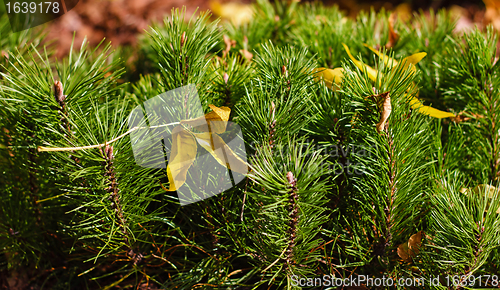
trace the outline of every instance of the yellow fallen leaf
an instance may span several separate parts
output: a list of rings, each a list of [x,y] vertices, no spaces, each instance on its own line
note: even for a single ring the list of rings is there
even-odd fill
[[[185,183],[188,170],[195,161],[197,150],[196,140],[192,135],[192,133],[187,130],[181,125],[178,125],[172,131],[172,147],[167,166],[167,174],[170,184],[170,188],[166,191],[175,191]]]
[[[453,113],[443,111],[427,106],[423,105],[423,103],[415,97],[410,97],[409,101],[411,108],[416,110],[421,113],[436,118],[441,118],[456,117]],[[423,59],[427,54],[424,52],[420,52],[407,57],[402,60],[402,62],[406,68],[410,66],[413,73],[415,73],[416,69],[415,65]],[[365,44],[364,45],[379,56],[386,65],[390,68],[396,67],[398,63],[395,59],[391,58],[384,54]]]
[[[405,23],[411,19],[413,14],[413,10],[410,3],[400,3],[402,4],[397,5],[395,9],[394,8],[394,13],[397,14],[397,15],[401,22]]]
[[[248,173],[248,164],[236,155],[217,133],[224,133],[229,119],[231,109],[227,107],[217,107],[213,105],[208,106],[213,110],[202,117],[186,120],[182,120],[179,125],[172,130],[172,149],[168,160],[167,173],[170,183],[170,188],[164,190],[171,191],[175,191],[185,183],[187,172],[195,160],[197,152],[197,143],[206,150],[222,165],[233,171],[244,174]],[[183,125],[190,125],[203,133],[195,133],[185,129]]]
[[[253,12],[252,5],[245,4],[234,2],[221,3],[219,0],[213,0],[209,2],[209,6],[215,15],[219,16],[224,19],[226,19],[233,23],[235,26],[239,26],[250,21],[253,17]]]
[[[339,88],[342,81],[343,73],[343,69],[341,68],[330,69],[322,68],[318,68],[314,70],[317,80],[323,79],[328,87],[335,91]],[[415,97],[409,97],[408,100],[412,109],[416,110],[420,113],[436,118],[441,118],[456,117],[453,113],[443,111],[427,106],[423,105],[423,103]],[[343,43],[344,48],[352,62],[361,70],[366,70],[368,76],[372,81],[376,81],[379,72],[371,67],[354,58],[347,45]],[[407,57],[402,60],[402,62],[406,67],[411,66],[411,71],[416,72],[415,64],[422,60],[426,56],[426,52],[420,52]],[[389,68],[393,68],[399,63],[395,59],[391,58],[384,54],[365,44],[365,46],[378,55]],[[376,126],[383,125],[385,124],[380,123]]]
[[[428,54],[424,52],[420,52],[409,56],[404,58],[401,62],[404,64],[404,68],[405,70],[408,66],[412,65],[411,69],[415,74],[416,70],[415,65],[423,59],[423,58]],[[378,55],[389,68],[393,68],[397,66],[399,62],[392,58],[384,54],[370,46],[366,44],[363,45],[368,48],[373,52]]]
[[[213,105],[209,104],[209,107],[214,111],[206,115],[211,117],[208,118],[219,119],[226,122],[230,119],[229,118],[231,110],[230,108],[224,106],[220,107],[220,108]],[[211,115],[211,113],[215,113],[215,115]]]
[[[213,105],[208,106],[213,110],[204,116],[194,119],[184,120],[181,121],[181,124],[185,124],[190,125],[203,132],[222,133],[226,131],[227,122],[229,119],[231,109],[227,107],[223,106],[219,108]]]
[[[419,253],[419,249],[421,245],[422,235],[423,235],[423,231],[420,231],[415,234],[412,235],[408,241],[408,245],[409,249],[413,252],[410,254],[414,255],[416,255]]]
[[[423,103],[415,97],[411,97],[409,101],[411,108],[414,109],[423,114],[428,115],[432,117],[441,119],[442,118],[454,117],[456,116],[452,113],[443,111],[433,108],[432,107],[423,105]]]
[[[408,63],[414,65],[421,61],[427,54],[426,52],[420,52],[411,55],[403,59],[403,61]]]
[[[370,79],[373,81],[377,81],[376,80],[378,72],[374,69],[358,60],[353,57],[347,45],[343,43],[342,44],[352,62],[362,71],[366,70]]]
[[[215,134],[207,133],[193,133],[196,139],[196,141],[216,159],[218,163],[224,166],[233,171],[244,174],[248,173],[248,165],[231,150],[229,146],[225,143],[221,137]]]
[[[227,107],[217,107],[213,105],[209,105],[212,111],[201,117],[163,125],[157,127],[179,124],[172,131],[172,147],[169,155],[167,169],[167,174],[170,184],[168,189],[161,185],[164,190],[169,191],[175,191],[181,187],[186,181],[187,172],[194,162],[197,154],[197,143],[207,150],[219,163],[234,171],[244,174],[248,173],[248,164],[235,154],[217,133],[225,133],[230,114],[231,109]],[[141,128],[149,128],[147,127],[135,127],[121,135],[103,144],[92,145],[79,147],[53,148],[43,147],[38,147],[38,152],[47,151],[70,151],[104,147],[116,141]],[[194,133],[184,127],[184,125],[189,125],[205,133]],[[1,143],[0,148],[5,147]]]
[[[331,69],[325,68],[317,68],[313,70],[314,76],[315,74],[315,79],[318,81],[322,79],[325,83],[327,87],[335,91],[339,89],[343,76],[343,68],[338,67],[340,68]]]

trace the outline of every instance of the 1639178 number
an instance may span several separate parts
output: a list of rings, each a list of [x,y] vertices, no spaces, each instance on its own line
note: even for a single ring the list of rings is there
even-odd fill
[[[31,14],[38,13],[47,14],[51,13],[55,14],[59,14],[60,10],[60,2],[39,2],[41,3],[33,2],[5,2],[6,9],[8,14]]]

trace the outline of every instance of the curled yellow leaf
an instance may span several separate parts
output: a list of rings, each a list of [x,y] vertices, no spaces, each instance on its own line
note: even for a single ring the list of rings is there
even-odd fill
[[[415,97],[410,97],[409,101],[411,108],[416,110],[421,113],[436,118],[441,118],[456,117],[453,113],[443,111],[427,106],[423,105],[423,103]],[[415,65],[423,59],[427,55],[425,52],[421,52],[409,56],[405,58],[401,61],[406,68],[410,66],[413,73],[415,73],[416,69]],[[397,67],[398,63],[395,59],[391,58],[377,50],[371,47],[366,44],[363,44],[382,59],[384,63],[391,68]]]
[[[331,69],[325,68],[317,68],[313,70],[313,72],[315,76],[316,81],[322,80],[324,81],[326,86],[331,89],[335,91],[339,89],[343,76],[343,68],[338,67],[340,68]]]
[[[342,80],[343,74],[343,69],[341,68],[330,69],[322,68],[314,69],[316,81],[323,79],[326,85],[333,90],[338,89]],[[424,106],[422,102],[415,97],[408,97],[411,108],[416,110],[420,113],[436,118],[441,118],[456,117],[453,113],[442,111],[428,106]],[[379,72],[369,66],[354,58],[347,45],[343,43],[343,46],[352,62],[361,70],[367,72],[368,76],[372,81],[376,81]],[[411,66],[412,73],[417,71],[415,65],[419,62],[426,56],[426,52],[420,52],[407,57],[401,60],[405,67]],[[394,68],[399,62],[392,58],[365,44],[365,46],[382,58],[384,63],[391,68]],[[382,123],[383,117],[377,125],[377,129],[380,133],[381,128],[385,125],[385,119]],[[412,84],[413,88],[416,84]]]
[[[213,110],[204,116],[193,119],[185,120],[181,121],[181,124],[185,124],[190,125],[194,127],[198,130],[204,132],[218,133],[218,134],[222,133],[226,131],[227,122],[229,118],[231,110],[230,108],[224,106],[220,107],[220,108],[210,104],[209,107]]]
[[[408,56],[401,61],[404,65],[405,70],[408,66],[412,65],[411,70],[412,68],[412,72],[416,72],[416,68],[413,66],[415,65],[423,59],[427,54],[428,53],[422,52]],[[366,44],[364,44],[364,45],[381,58],[385,65],[389,66],[389,68],[393,68],[397,66],[399,62],[396,60],[384,54],[370,46]]]
[[[346,44],[342,43],[343,46],[352,62],[362,71],[366,70],[370,79],[373,81],[376,81],[377,76],[378,72],[374,69],[358,60],[354,58]]]
[[[187,131],[181,124],[172,130],[172,147],[167,166],[167,174],[170,184],[170,188],[166,191],[175,191],[185,183],[187,172],[195,160],[197,152],[197,147],[196,140],[189,131]]]
[[[405,60],[409,64],[415,65],[423,59],[427,54],[426,52],[420,52],[411,55],[403,59],[404,62]]]
[[[254,13],[251,5],[232,2],[223,3],[219,0],[213,0],[208,3],[210,8],[214,13],[215,15],[219,16],[224,19],[226,19],[233,23],[235,26],[239,26],[248,22],[252,19]]]
[[[394,59],[382,53],[365,43],[366,44],[362,44],[369,49],[382,59],[385,65],[390,65],[388,66],[392,67],[397,65],[397,61]]]
[[[423,103],[415,97],[411,97],[409,101],[411,108],[416,110],[421,113],[425,115],[428,115],[432,117],[441,119],[442,118],[454,117],[456,116],[452,113],[443,111],[433,108],[432,107],[423,105]]]
[[[213,111],[207,114],[207,119],[211,119],[225,121],[226,123],[229,119],[230,114],[231,110],[230,108],[224,106],[220,107],[220,108],[210,104],[209,106]]]
[[[233,171],[244,174],[248,173],[248,164],[238,157],[224,141],[221,137],[215,134],[207,133],[195,133],[193,134],[196,139],[196,141],[216,159],[218,163],[224,166]]]

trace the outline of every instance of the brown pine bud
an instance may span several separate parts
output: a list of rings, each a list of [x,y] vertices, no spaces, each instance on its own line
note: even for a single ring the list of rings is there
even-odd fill
[[[63,87],[61,82],[59,81],[55,81],[54,84],[54,93],[55,99],[59,104],[62,107],[64,103],[64,101],[66,97],[67,96],[63,95]]]
[[[136,254],[135,253],[132,249],[128,252],[128,256],[132,257]]]
[[[295,187],[296,183],[296,179],[295,179],[293,174],[292,172],[288,172],[287,174],[287,178],[289,183],[292,187]]]
[[[113,158],[113,146],[109,145],[106,145],[105,151],[106,155],[106,157],[110,160],[114,159]]]

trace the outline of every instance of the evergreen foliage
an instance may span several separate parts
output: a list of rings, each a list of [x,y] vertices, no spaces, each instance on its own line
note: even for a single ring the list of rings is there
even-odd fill
[[[15,277],[25,277],[26,288],[40,289],[334,289],[331,278],[366,277],[395,279],[393,287],[361,283],[369,289],[411,289],[397,284],[400,278],[421,282],[413,288],[428,289],[499,288],[500,267],[500,197],[498,179],[500,172],[500,92],[496,31],[475,29],[463,35],[453,34],[454,20],[447,12],[416,13],[410,21],[394,20],[389,11],[363,12],[355,19],[348,18],[336,7],[326,7],[321,4],[257,0],[252,21],[238,26],[212,19],[205,11],[185,20],[185,10],[173,10],[162,24],[156,23],[140,38],[136,64],[126,59],[130,52],[103,42],[96,48],[74,46],[68,58],[56,60],[50,47],[41,47],[39,34],[33,30],[8,35],[8,17],[0,17],[1,49],[0,86],[0,285],[6,289]],[[128,119],[132,111],[160,94],[191,84],[195,85],[204,111],[208,114],[210,105],[231,108],[230,120],[241,127],[249,165],[245,179],[228,190],[198,202],[182,206],[176,193],[164,190],[173,184],[165,169],[141,167],[136,163]],[[317,72],[340,67],[344,73],[338,87],[328,87]],[[418,98],[425,105],[456,114],[455,118],[435,118],[426,114],[412,101]],[[188,170],[188,178],[218,182],[219,176]],[[413,66],[402,58],[421,51],[428,55]],[[213,156],[199,148],[196,162],[207,162]],[[440,274],[440,287],[428,284]],[[365,44],[375,48],[385,55],[376,56]],[[231,132],[222,132],[220,138],[231,138]],[[52,148],[70,148],[65,151],[43,151]],[[385,56],[398,60],[398,64],[387,62]],[[349,47],[355,59],[348,57],[345,46]],[[168,159],[171,153],[166,150],[159,155]],[[400,39],[394,39],[391,28],[398,32]]]

